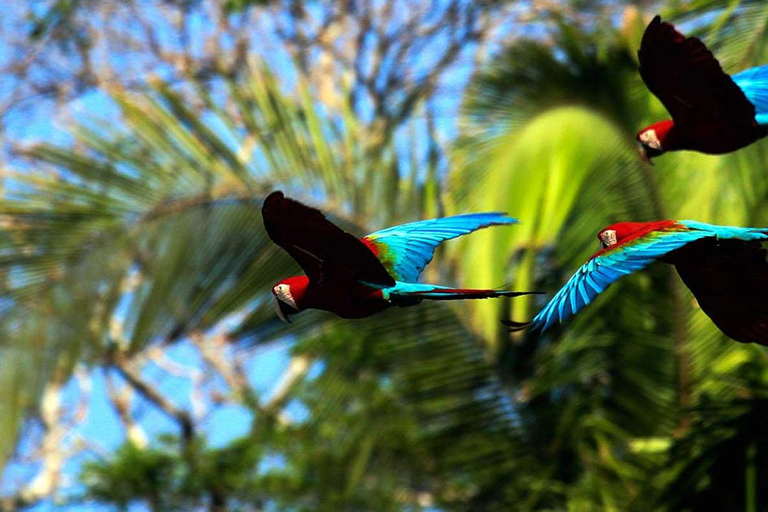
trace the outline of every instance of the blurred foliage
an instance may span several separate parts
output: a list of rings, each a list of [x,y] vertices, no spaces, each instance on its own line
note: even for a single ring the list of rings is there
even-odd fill
[[[269,5],[270,0],[226,0],[225,5],[226,10],[231,13],[235,13],[243,11],[253,6],[262,6]]]
[[[251,437],[237,439],[224,448],[217,449],[206,447],[203,440],[198,440],[186,446],[182,452],[178,451],[179,439],[174,436],[166,436],[160,440],[161,447],[140,448],[129,442],[119,448],[110,460],[87,462],[81,476],[88,490],[84,498],[113,503],[123,511],[139,497],[145,498],[152,511],[173,510],[188,510],[208,499],[214,502],[225,503],[222,497],[233,497],[237,500],[245,498],[252,502],[258,502],[259,494],[252,491],[262,487],[257,474],[262,453],[262,445]]]
[[[544,334],[507,335],[500,318],[530,319],[548,296],[392,310],[355,323],[318,313],[303,313],[294,325],[278,324],[271,310],[269,287],[298,268],[265,235],[259,213],[261,199],[276,187],[317,206],[357,235],[405,220],[470,211],[502,210],[524,221],[513,229],[486,230],[443,247],[428,270],[430,281],[555,291],[597,247],[595,235],[604,226],[617,221],[684,217],[717,224],[768,225],[768,151],[764,142],[722,158],[687,153],[664,155],[652,169],[642,165],[634,149],[634,132],[667,115],[638,79],[635,52],[648,17],[629,7],[620,18],[579,24],[579,2],[551,18],[551,34],[516,39],[487,61],[465,93],[458,137],[445,149],[451,163],[445,176],[413,146],[378,137],[355,116],[353,105],[324,105],[301,75],[289,88],[265,65],[253,61],[242,76],[170,84],[156,78],[144,92],[111,91],[121,123],[94,117],[73,129],[74,145],[19,147],[31,167],[7,174],[1,207],[0,264],[5,299],[0,304],[0,426],[0,457],[10,458],[25,420],[43,414],[45,389],[64,382],[79,363],[113,372],[116,359],[139,357],[149,347],[222,331],[242,351],[289,340],[293,357],[308,357],[314,370],[291,389],[287,400],[302,407],[303,417],[287,422],[259,396],[240,398],[253,415],[249,434],[221,447],[209,446],[203,432],[181,432],[143,447],[131,442],[83,467],[84,499],[126,507],[141,501],[154,510],[277,508],[295,510],[768,510],[768,497],[760,483],[768,477],[767,398],[768,360],[762,347],[741,345],[725,338],[698,308],[671,268],[659,265],[617,283],[572,322]],[[705,38],[730,72],[765,61],[768,10],[762,2],[692,1],[662,12]],[[600,13],[602,2],[585,2],[584,9]]]

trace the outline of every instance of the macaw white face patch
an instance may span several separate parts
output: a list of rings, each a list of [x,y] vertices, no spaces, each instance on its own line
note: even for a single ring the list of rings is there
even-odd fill
[[[641,133],[639,136],[640,141],[645,145],[653,149],[661,151],[662,149],[661,145],[655,130],[654,129],[650,129]]]
[[[298,311],[298,308],[295,301],[292,296],[289,284],[282,283],[277,285],[273,287],[273,293],[278,300],[290,306],[294,309]]]
[[[604,248],[610,247],[616,245],[617,241],[616,230],[606,230],[601,232],[599,236],[601,242]]]

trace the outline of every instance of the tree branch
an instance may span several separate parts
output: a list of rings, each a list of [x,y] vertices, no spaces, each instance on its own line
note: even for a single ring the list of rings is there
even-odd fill
[[[178,407],[160,393],[156,388],[144,381],[123,352],[118,352],[111,357],[109,361],[111,365],[126,381],[132,388],[148,401],[153,404],[161,410],[178,424],[180,428],[183,442],[187,444],[193,440],[195,433],[195,427],[191,417],[188,412]]]
[[[105,377],[107,393],[110,399],[126,432],[127,437],[129,441],[139,448],[143,449],[147,447],[149,443],[146,434],[141,426],[136,422],[131,414],[132,388],[128,386],[118,390],[113,380],[112,375],[106,374]]]

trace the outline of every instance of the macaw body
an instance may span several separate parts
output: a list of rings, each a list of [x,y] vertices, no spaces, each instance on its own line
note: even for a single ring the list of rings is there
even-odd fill
[[[647,87],[664,105],[673,118],[658,122],[641,130],[637,136],[642,155],[647,161],[668,151],[691,150],[709,154],[723,154],[738,150],[768,135],[768,66],[749,69],[731,77],[723,71],[715,57],[698,38],[683,36],[671,24],[661,21],[657,15],[646,28],[638,54],[641,76]]]
[[[333,313],[343,318],[364,318],[394,306],[412,306],[424,300],[451,300],[518,296],[531,293],[482,289],[460,289],[415,282],[423,269],[431,260],[437,246],[443,241],[461,236],[489,226],[514,224],[518,221],[500,213],[470,214],[415,222],[382,230],[358,239],[327,220],[320,211],[288,198],[278,191],[269,195],[264,201],[262,213],[266,230],[271,239],[290,254],[304,270],[306,275],[290,277],[279,282],[273,288],[277,312],[281,319],[288,321],[289,315],[308,309],[318,309]]]
[[[563,322],[590,303],[611,284],[623,276],[642,269],[657,260],[674,265],[680,277],[696,298],[701,308],[726,335],[738,341],[768,344],[768,263],[761,242],[768,241],[768,228],[747,228],[712,225],[695,221],[666,221],[636,223],[632,222],[617,223],[604,229],[597,235],[603,247],[583,265],[528,324],[509,323],[515,330],[528,327],[544,330],[557,322]]]
[[[279,317],[287,320],[288,315],[294,314],[309,309],[317,309],[332,312],[343,318],[354,319],[363,318],[382,311],[391,306],[383,297],[382,289],[361,283],[345,283],[332,281],[323,285],[317,285],[311,282],[307,275],[291,277],[281,281],[273,289],[273,293],[277,299],[284,302],[276,305]],[[281,290],[281,285],[287,286],[290,293],[290,300],[285,306],[285,294]]]

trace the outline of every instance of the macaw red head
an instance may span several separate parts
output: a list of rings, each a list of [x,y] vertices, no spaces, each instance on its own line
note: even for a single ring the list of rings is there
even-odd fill
[[[600,243],[602,250],[617,244],[617,233],[615,229],[611,229],[613,226],[610,227],[605,229],[598,233],[597,237]]]
[[[653,231],[662,230],[674,225],[676,221],[668,220],[644,222],[623,222],[614,224],[607,227],[598,233],[597,237],[603,250],[621,243],[625,243],[643,236]]]
[[[641,158],[647,163],[651,163],[651,159],[662,154],[666,151],[673,149],[668,143],[668,135],[674,124],[672,120],[664,120],[656,123],[645,128],[638,133],[636,137],[638,144]]]
[[[297,314],[303,310],[301,305],[308,283],[308,278],[305,276],[295,276],[282,280],[273,287],[272,292],[275,298],[275,309],[278,316],[283,322],[292,323],[288,315]]]

